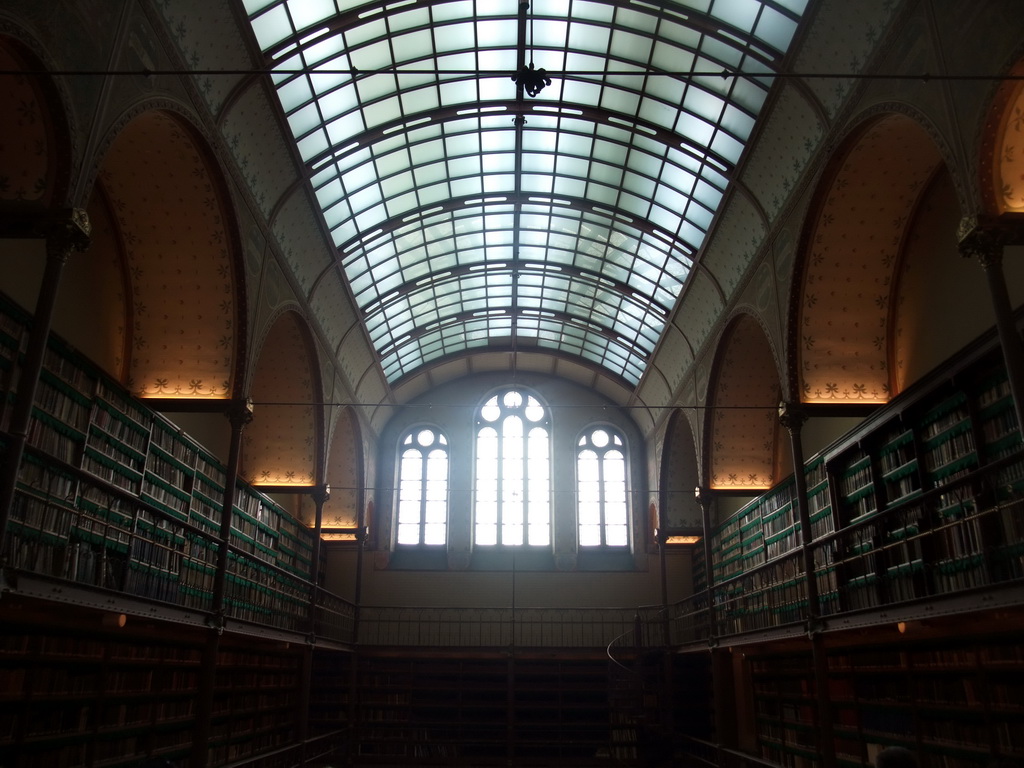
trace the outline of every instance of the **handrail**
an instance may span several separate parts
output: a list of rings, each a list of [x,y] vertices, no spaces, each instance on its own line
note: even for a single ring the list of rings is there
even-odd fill
[[[687,744],[696,747],[701,747],[700,751],[693,750],[684,752],[687,757],[708,766],[713,766],[717,768],[782,768],[778,765],[762,758],[690,735],[681,734],[676,737],[678,743]]]
[[[609,638],[633,630],[636,609],[630,608],[587,607],[583,608],[539,607],[506,607],[380,606],[364,605],[359,607],[360,619],[359,646],[411,646],[527,648],[531,647],[604,648]]]
[[[987,520],[1024,519],[1024,500],[1019,493],[1008,493],[999,473],[1022,462],[1024,451],[1020,449],[934,489],[924,490],[815,539],[810,544],[815,562],[814,577],[818,584],[818,615],[822,621],[813,627],[806,626],[806,582],[799,547],[714,584],[710,590],[675,604],[672,622],[684,619],[695,624],[708,615],[708,604],[715,604],[715,626],[704,639],[733,637],[764,630],[780,631],[825,630],[833,618],[859,615],[870,622],[870,612],[898,606],[910,607],[924,600],[970,594],[997,586],[1024,582],[1024,570],[1016,562],[1020,541],[974,541]],[[788,596],[799,610],[792,616],[779,612],[775,603],[780,590],[793,592]],[[969,502],[952,514],[939,514],[952,497]],[[948,610],[962,611],[962,601],[953,601]],[[780,579],[789,563],[793,572]],[[973,541],[973,545],[950,543]]]
[[[252,768],[274,758],[292,755],[301,761],[295,764],[305,764],[304,760],[336,757],[346,749],[349,733],[348,729],[340,729],[323,734],[276,749],[249,756],[223,765],[222,768]],[[326,745],[326,751],[321,751],[311,754],[309,748],[324,750]]]

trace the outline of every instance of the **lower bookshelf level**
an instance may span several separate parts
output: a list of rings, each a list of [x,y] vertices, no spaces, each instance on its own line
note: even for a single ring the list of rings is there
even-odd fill
[[[839,767],[872,766],[878,751],[888,746],[904,746],[916,753],[922,768],[983,768],[999,758],[1018,764],[1024,762],[1024,647],[1020,642],[1024,616],[1019,610],[986,615],[912,622],[856,632],[839,633],[826,639],[826,670],[831,732],[824,737],[831,742]],[[754,736],[761,757],[774,763],[797,767],[823,765],[814,660],[806,639],[745,650],[750,673]]]
[[[543,656],[511,655],[504,651],[460,656],[452,651],[397,655],[368,649],[350,658],[316,652],[312,723],[316,730],[329,731],[351,721],[351,760],[353,765],[455,765],[459,766],[518,765],[641,765],[650,749],[670,743],[673,728],[704,738],[710,737],[709,674],[703,657],[665,656],[659,653],[654,660],[633,659],[620,668],[603,655],[551,652]]]
[[[221,766],[294,744],[298,737],[303,645],[225,634],[220,641],[215,664],[212,708],[207,728],[200,729],[202,683],[210,671],[203,658],[209,634],[206,629],[5,595],[0,603],[4,631],[0,636],[0,764],[6,768],[137,768],[151,758],[167,759],[177,768],[189,767],[196,732],[209,732],[208,766]]]

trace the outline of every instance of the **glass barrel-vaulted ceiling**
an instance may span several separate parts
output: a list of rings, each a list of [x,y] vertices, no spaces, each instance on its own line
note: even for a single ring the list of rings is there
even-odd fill
[[[257,42],[267,57],[274,84],[344,270],[388,380],[394,382],[435,360],[485,347],[538,348],[588,361],[636,386],[689,274],[802,13],[808,0],[534,0],[532,9],[518,0],[400,0],[394,3],[341,0],[243,0]],[[533,99],[511,77],[527,62],[546,70],[553,82]]]

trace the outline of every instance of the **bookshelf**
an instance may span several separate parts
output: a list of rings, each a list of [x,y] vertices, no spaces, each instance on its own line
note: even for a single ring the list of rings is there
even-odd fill
[[[880,631],[835,645],[827,650],[828,691],[833,717],[831,737],[840,767],[872,766],[878,752],[888,745],[906,746],[918,755],[922,768],[982,768],[998,757],[1016,763],[1024,756],[1024,655],[1016,636],[1004,627],[1001,633],[968,636],[949,628],[915,639],[893,638]],[[809,648],[764,648],[749,657],[756,738],[760,756],[784,766],[818,765],[813,668]]]
[[[635,755],[637,723],[630,721],[631,710],[624,711],[609,698],[616,694],[610,688],[608,663],[602,661],[580,660],[517,660],[513,670],[512,720],[514,725],[514,752],[517,759],[553,760],[559,762],[590,759],[606,748]]]
[[[31,415],[28,445],[20,468],[4,555],[9,566],[195,609],[211,609],[219,543],[221,511],[228,482],[224,466],[216,458],[162,415],[151,410],[54,335],[50,338]],[[313,549],[312,532],[278,504],[246,483],[237,483],[229,543],[230,617],[295,629],[307,619]],[[18,351],[26,335],[27,319],[16,307],[0,301],[0,383],[4,384],[2,416],[6,419],[17,374]]]
[[[7,430],[16,379],[16,372],[20,353],[24,351],[24,346],[26,341],[25,330],[28,324],[28,318],[20,309],[0,300],[0,430]]]
[[[362,654],[356,660],[353,742],[354,760],[361,764],[439,764],[452,765],[528,764],[591,765],[618,759],[638,760],[638,729],[656,713],[675,720],[683,732],[707,737],[709,728],[707,708],[696,704],[707,700],[710,678],[705,657],[673,659],[670,667],[652,669],[633,672],[633,660],[626,660],[629,671],[611,665],[605,656],[515,656],[483,654],[473,657]],[[328,713],[338,713],[320,725],[330,731],[347,704],[350,679],[343,667],[329,674],[335,692],[313,691]],[[616,673],[622,673],[627,679],[617,682]]]
[[[210,762],[215,765],[221,765],[292,744],[297,739],[302,647],[288,644],[263,644],[241,643],[230,637],[218,650],[216,683],[211,724]]]
[[[994,344],[975,347],[874,413],[861,425],[808,460],[804,468],[819,616],[876,609],[889,605],[956,594],[960,591],[1024,579],[1024,449],[1000,353]],[[791,559],[802,543],[791,477],[718,524],[711,537],[714,602],[718,607],[719,635],[777,627],[793,621],[792,611],[779,609],[788,601],[776,599],[791,586],[790,579],[809,578],[801,572],[794,576],[778,565]]]
[[[149,757],[159,756],[176,761],[187,757],[192,741],[195,691],[197,687],[201,653],[198,638],[176,629],[173,641],[145,628],[102,630],[98,614],[70,609],[60,618],[33,616],[29,621],[19,620],[20,605],[7,613],[7,625],[0,643],[0,676],[5,694],[0,700],[0,760],[4,765],[19,768],[37,765],[99,765],[121,768],[138,765]]]
[[[314,650],[312,664],[312,687],[310,707],[310,730],[313,735],[335,732],[349,728],[352,718],[354,667],[351,654],[318,648]]]
[[[760,756],[776,764],[796,768],[821,764],[818,752],[814,674],[810,655],[766,655],[750,661],[754,712]]]
[[[365,759],[417,762],[425,758],[454,758],[475,759],[502,758],[507,754],[509,717],[508,702],[508,664],[504,659],[444,660],[360,657],[356,690],[356,754]]]
[[[11,768],[88,765],[109,768],[135,768],[152,758],[164,758],[176,765],[188,765],[195,733],[207,630],[129,616],[123,625],[107,622],[104,612],[70,606],[57,613],[28,600],[5,596],[5,631],[0,640],[0,763]],[[304,646],[266,639],[224,635],[217,654],[209,765],[225,765],[294,744],[297,732]]]

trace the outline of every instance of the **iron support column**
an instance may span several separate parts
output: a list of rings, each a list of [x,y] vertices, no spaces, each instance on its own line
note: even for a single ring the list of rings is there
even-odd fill
[[[86,250],[90,244],[91,227],[87,213],[81,209],[64,209],[21,221],[3,224],[4,235],[24,237],[45,237],[47,257],[23,362],[20,367],[14,403],[8,430],[9,438],[0,470],[0,553],[4,547],[11,506],[14,498],[18,474],[28,436],[36,390],[44,359],[63,269],[72,252]]]

